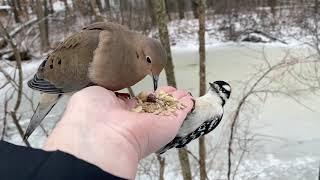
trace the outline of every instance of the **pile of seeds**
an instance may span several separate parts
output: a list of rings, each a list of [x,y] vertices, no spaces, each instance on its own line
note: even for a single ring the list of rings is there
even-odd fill
[[[186,106],[181,103],[170,94],[167,93],[163,91],[158,92],[149,94],[145,92],[141,92],[137,97],[138,102],[137,106],[131,111],[142,113],[150,113],[158,115],[164,115],[166,116],[174,114],[178,110],[184,109]]]

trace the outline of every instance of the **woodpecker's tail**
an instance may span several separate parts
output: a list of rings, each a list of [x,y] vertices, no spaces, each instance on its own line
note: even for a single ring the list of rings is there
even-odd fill
[[[173,140],[166,145],[156,152],[156,154],[160,154],[158,155],[162,154],[168,150],[177,146],[179,141],[180,141],[181,138],[179,137],[175,137]]]

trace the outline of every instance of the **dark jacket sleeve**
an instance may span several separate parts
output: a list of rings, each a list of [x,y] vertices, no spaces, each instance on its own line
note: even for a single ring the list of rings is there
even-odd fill
[[[59,151],[48,152],[38,149],[29,148],[21,146],[14,145],[0,140],[0,179],[3,180],[70,180],[74,179],[79,180],[100,180],[105,179],[107,180],[122,179],[107,173],[99,168],[91,164],[86,162],[66,153]]]

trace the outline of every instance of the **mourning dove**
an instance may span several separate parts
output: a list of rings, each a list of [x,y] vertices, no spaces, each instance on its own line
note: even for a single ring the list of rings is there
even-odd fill
[[[43,92],[35,113],[32,117],[24,137],[28,138],[54,106],[62,94],[74,92],[91,85],[96,85],[101,86],[109,90],[116,91],[132,86],[141,80],[147,75],[151,75],[153,80],[154,90],[157,90],[158,79],[159,75],[166,63],[166,53],[159,41],[145,36],[139,33],[131,31],[120,25],[107,22],[98,22],[85,27],[79,32],[72,35],[66,39],[51,53],[47,57],[40,65],[32,80],[28,81],[28,86],[33,89]]]

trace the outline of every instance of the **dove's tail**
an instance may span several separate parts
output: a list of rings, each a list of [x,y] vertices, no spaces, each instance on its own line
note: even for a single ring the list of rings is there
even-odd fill
[[[35,112],[32,117],[30,121],[24,136],[25,139],[27,139],[40,124],[42,121],[51,110],[57,102],[58,100],[61,96],[61,94],[47,94],[43,93],[41,96],[40,101],[37,107]]]

